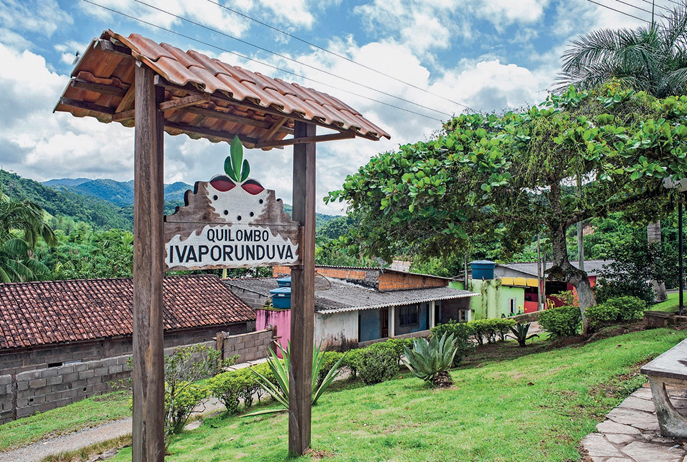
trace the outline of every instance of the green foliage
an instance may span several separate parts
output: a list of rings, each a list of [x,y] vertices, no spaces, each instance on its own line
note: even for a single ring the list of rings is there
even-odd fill
[[[598,330],[601,326],[615,323],[619,317],[619,310],[617,306],[603,303],[587,308],[585,313],[589,323],[589,328],[591,332]]]
[[[238,183],[244,182],[248,177],[250,173],[250,167],[248,161],[243,159],[243,146],[237,135],[235,136],[230,145],[230,155],[225,159],[224,169],[227,175],[233,180]]]
[[[431,333],[432,337],[440,337],[446,334],[452,335],[454,340],[454,344],[456,348],[453,365],[458,366],[464,357],[474,351],[474,345],[470,338],[473,334],[473,331],[470,323],[458,322],[454,320],[451,320],[447,323],[439,324],[431,329]]]
[[[579,307],[564,306],[547,309],[539,315],[539,323],[541,327],[547,331],[552,338],[558,338],[574,336],[580,327],[581,321],[581,313]]]
[[[609,299],[603,303],[593,307],[589,307],[586,314],[592,330],[597,330],[600,326],[623,322],[629,322],[641,319],[647,306],[646,302],[639,298],[631,296],[624,296]]]
[[[327,199],[346,201],[361,219],[360,225],[350,233],[350,244],[355,250],[388,259],[401,252],[430,256],[450,255],[470,249],[473,236],[500,241],[503,260],[528,246],[539,233],[547,234],[553,255],[553,265],[548,274],[559,280],[574,284],[585,306],[593,304],[593,295],[584,275],[570,264],[567,252],[567,230],[577,222],[606,217],[610,211],[622,212],[627,220],[638,223],[653,222],[666,215],[677,192],[662,187],[663,178],[681,179],[687,174],[687,96],[657,100],[643,92],[635,92],[613,82],[599,89],[580,91],[571,88],[559,95],[551,95],[542,103],[525,111],[501,115],[463,114],[445,123],[443,133],[435,139],[402,146],[396,151],[378,155],[346,179],[341,190],[330,193]],[[578,177],[586,179],[579,188],[571,186]]]
[[[321,365],[318,372],[317,385],[322,384],[329,373],[333,367],[339,364],[339,366],[343,365],[343,360],[340,364],[339,362],[344,355],[343,353],[335,351],[326,351],[322,353]]]
[[[616,297],[627,296],[637,297],[648,303],[654,303],[654,292],[649,281],[665,282],[669,286],[676,284],[678,279],[677,254],[660,243],[650,243],[640,240],[619,243],[612,247],[610,256],[613,261],[605,265],[601,271],[596,293],[597,301],[601,303]]]
[[[228,414],[237,414],[240,402],[242,400],[246,408],[250,408],[255,398],[262,388],[248,368],[244,368],[235,371],[225,372],[207,380],[207,385],[212,395],[220,400],[224,405]]]
[[[40,238],[44,240],[50,246],[56,245],[57,240],[53,231],[44,219],[44,211],[39,205],[25,200],[18,201],[11,198],[0,191],[0,282],[21,282],[47,278],[49,271],[45,265],[34,257],[33,253]]]
[[[212,377],[222,370],[220,368],[233,364],[238,357],[235,357],[222,361],[220,351],[201,345],[175,348],[171,354],[165,356],[164,372],[165,378],[165,434],[166,446],[170,443],[172,436],[182,430],[195,407],[208,395],[207,387],[194,383],[202,379]]]
[[[510,330],[513,336],[513,338],[517,340],[520,347],[526,347],[526,341],[534,337],[538,337],[538,334],[534,334],[528,335],[529,329],[532,323],[525,323],[519,322],[513,326],[510,326]]]
[[[385,345],[386,342],[379,342],[361,350],[360,351],[357,364],[357,372],[363,382],[367,385],[379,383],[392,379],[398,372],[399,368],[398,361],[398,353],[394,347]]]
[[[367,348],[385,348],[389,347],[392,348],[396,356],[398,364],[401,364],[401,358],[406,348],[412,348],[414,343],[414,339],[410,338],[391,338],[384,342],[372,344]]]
[[[488,343],[494,343],[499,338],[504,341],[506,336],[510,331],[510,327],[516,324],[515,320],[506,318],[499,319],[488,319],[471,321],[467,323],[471,333],[479,345],[483,345],[485,341]]]
[[[437,380],[438,377],[449,370],[453,363],[457,350],[454,341],[453,335],[445,333],[440,337],[433,335],[429,340],[422,338],[415,340],[412,350],[406,347],[404,363],[413,374],[419,378],[435,386],[439,384]],[[442,385],[450,385],[452,382],[448,374],[443,374],[443,379]]]
[[[256,412],[247,416],[252,416],[271,413],[288,411],[290,392],[289,384],[290,356],[290,347],[285,349],[279,345],[284,360],[280,360],[276,353],[271,349],[267,362],[272,377],[268,377],[255,368],[251,368],[251,372],[257,377],[260,385],[282,408]],[[312,405],[316,405],[323,393],[340,373],[340,366],[345,358],[342,354],[320,381],[320,371],[325,363],[325,353],[317,344],[313,350],[312,375]]]

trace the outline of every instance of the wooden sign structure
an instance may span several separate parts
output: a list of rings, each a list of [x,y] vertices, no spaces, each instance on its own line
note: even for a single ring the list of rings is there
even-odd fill
[[[165,216],[164,232],[165,240],[165,265],[167,270],[187,270],[231,268],[280,265],[293,266],[300,264],[299,245],[299,225],[284,212],[282,199],[276,199],[275,191],[264,189],[257,181],[243,177],[236,165],[249,171],[247,160],[243,159],[242,146],[237,137],[232,144],[232,154],[225,163],[225,170],[229,176],[220,175],[207,182],[196,182],[193,192],[189,190],[185,195],[185,205],[177,208],[174,214]]]

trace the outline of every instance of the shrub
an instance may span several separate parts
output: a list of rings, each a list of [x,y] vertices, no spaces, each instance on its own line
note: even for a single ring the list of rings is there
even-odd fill
[[[178,433],[183,429],[195,407],[208,396],[208,390],[206,386],[188,382],[178,382],[178,388],[174,394],[168,393],[165,394],[165,422],[166,434],[170,436]]]
[[[551,308],[544,311],[540,314],[539,323],[545,330],[549,332],[550,336],[554,338],[574,336],[576,333],[581,322],[581,316],[580,309],[576,307],[566,306]]]
[[[365,349],[356,348],[346,352],[346,355],[342,365],[346,367],[350,370],[352,379],[356,378],[359,366],[362,353]]]
[[[453,335],[454,341],[457,351],[454,357],[453,366],[457,366],[466,355],[474,351],[474,346],[469,337],[472,335],[472,329],[470,323],[458,322],[454,320],[450,320],[448,323],[440,324],[431,329],[432,337],[442,337],[444,334]]]
[[[207,384],[212,395],[220,400],[224,405],[228,414],[237,414],[240,402],[242,399],[246,408],[252,407],[254,398],[261,388],[249,369],[245,368],[234,371],[222,373],[208,380]]]
[[[434,334],[429,341],[423,338],[418,339],[414,341],[413,349],[405,348],[405,358],[404,363],[413,374],[434,386],[450,386],[452,381],[448,371],[452,364],[457,351],[454,342],[453,336],[445,333],[440,337]]]
[[[646,310],[647,305],[645,301],[637,297],[629,296],[624,296],[620,297],[615,297],[607,300],[605,304],[608,305],[618,307],[619,317],[617,320],[627,322],[641,319],[645,310]]]
[[[619,311],[617,306],[610,304],[601,304],[589,307],[584,311],[588,321],[589,329],[591,332],[595,331],[601,326],[617,322],[619,315]]]
[[[414,339],[410,338],[401,339],[399,338],[393,338],[389,339],[382,343],[393,349],[395,353],[398,363],[401,364],[401,357],[403,356],[405,348],[412,348],[413,346]],[[381,343],[371,345],[372,348],[374,345],[378,345]]]
[[[484,345],[485,340],[489,343],[494,343],[499,337],[504,341],[506,335],[509,331],[511,326],[516,324],[515,320],[506,318],[504,319],[489,319],[470,321],[468,324],[473,336],[479,345]]]
[[[646,308],[646,302],[638,297],[628,296],[609,298],[605,303],[590,307],[586,309],[585,314],[589,321],[589,326],[591,330],[595,330],[604,325],[620,322],[627,322],[641,319],[643,313]]]
[[[343,353],[335,351],[327,351],[323,353],[323,357],[321,365],[318,373],[317,382],[318,386],[322,383],[329,372],[339,361],[344,355]]]
[[[360,350],[357,366],[357,372],[364,383],[368,385],[382,382],[393,378],[399,370],[398,359],[395,349],[391,346],[385,345],[386,341],[381,343],[373,344],[366,348]]]

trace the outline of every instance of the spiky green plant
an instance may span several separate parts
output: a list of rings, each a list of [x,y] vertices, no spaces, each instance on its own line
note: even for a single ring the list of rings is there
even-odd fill
[[[235,136],[230,145],[230,155],[225,159],[224,169],[227,175],[233,180],[238,183],[244,182],[248,177],[250,173],[250,167],[248,161],[243,158],[243,147],[241,142],[237,136]]]
[[[528,332],[531,325],[531,323],[518,323],[514,326],[509,327],[514,339],[518,341],[520,347],[526,347],[526,341],[534,337],[538,337],[538,334],[532,334],[528,336]]]
[[[265,410],[249,414],[246,416],[252,416],[271,413],[284,412],[289,409],[289,398],[290,394],[289,381],[290,347],[290,342],[288,348],[284,349],[281,345],[278,345],[284,360],[279,359],[276,352],[270,348],[267,363],[276,381],[271,381],[263,375],[251,368],[251,372],[257,377],[261,387],[278,403],[284,408]],[[312,374],[312,405],[316,405],[318,400],[339,374],[340,370],[339,368],[345,356],[344,354],[334,365],[318,385],[318,380],[319,372],[323,365],[325,358],[325,352],[321,350],[320,345],[316,345],[313,351]]]
[[[445,333],[440,337],[434,336],[428,341],[423,338],[415,340],[412,350],[404,346],[405,357],[403,361],[410,371],[416,376],[429,383],[433,386],[450,386],[452,381],[448,371],[452,365],[457,351],[453,335],[448,335]]]

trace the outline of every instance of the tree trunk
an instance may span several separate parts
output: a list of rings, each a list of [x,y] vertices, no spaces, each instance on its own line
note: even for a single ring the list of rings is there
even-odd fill
[[[649,244],[654,243],[661,243],[661,227],[660,221],[655,223],[647,225],[647,236]],[[665,301],[667,298],[665,283],[663,282],[660,283],[655,280],[651,282],[655,295],[655,301],[660,302]]]
[[[588,279],[586,272],[580,270],[574,267],[569,261],[567,250],[566,228],[564,223],[557,223],[550,227],[552,241],[553,265],[548,271],[548,279],[569,283],[574,286],[577,292],[583,324],[583,332],[585,335],[588,331],[588,323],[585,313],[587,307],[596,305],[595,297]]]

